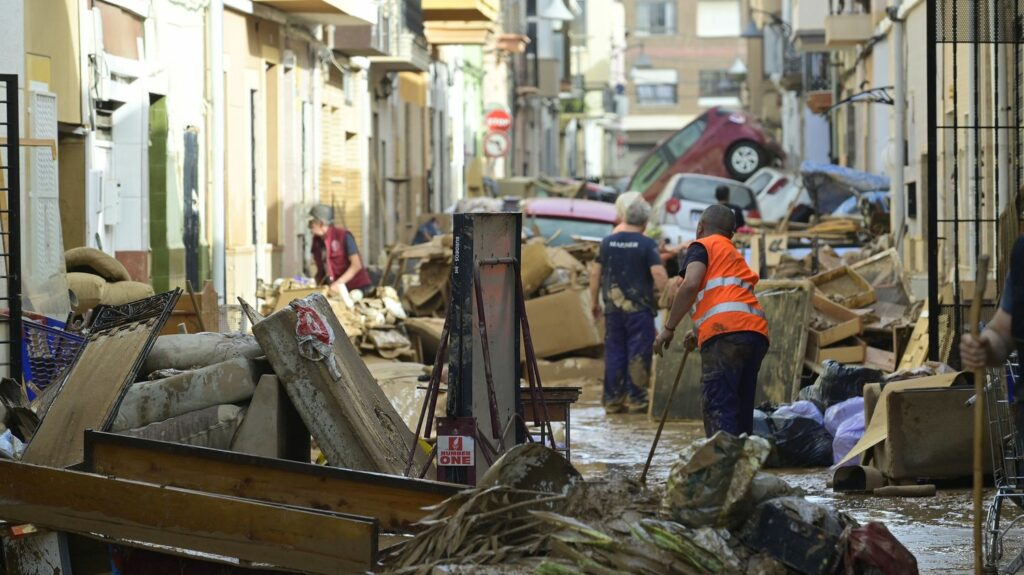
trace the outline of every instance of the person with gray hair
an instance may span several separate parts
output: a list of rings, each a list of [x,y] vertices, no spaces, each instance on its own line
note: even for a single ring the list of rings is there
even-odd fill
[[[603,239],[598,255],[590,274],[590,291],[593,315],[598,318],[603,314],[605,321],[605,370],[603,403],[607,413],[645,413],[648,407],[647,388],[649,383],[655,333],[654,319],[657,312],[655,291],[663,289],[667,281],[667,274],[659,256],[657,243],[644,235],[651,212],[651,205],[640,197],[630,202],[626,208],[624,220],[612,234]],[[599,292],[605,304],[602,308]]]
[[[684,346],[688,351],[700,347],[702,371],[702,406],[705,432],[709,438],[721,429],[735,436],[752,433],[754,403],[759,369],[769,347],[767,319],[754,293],[759,278],[731,242],[736,223],[733,210],[722,204],[713,204],[703,212],[697,230],[697,238],[689,247],[681,271],[682,278],[663,329],[654,345],[660,356],[673,340],[675,330],[688,313],[692,314],[694,327],[685,337]]]

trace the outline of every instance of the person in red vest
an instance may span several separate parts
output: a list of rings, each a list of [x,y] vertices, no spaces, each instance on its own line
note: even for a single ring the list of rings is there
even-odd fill
[[[364,290],[371,286],[371,281],[360,255],[353,235],[346,229],[333,225],[333,209],[325,205],[316,205],[310,211],[309,228],[314,237],[311,250],[317,269],[315,280],[318,285],[329,285],[332,292],[337,293],[341,291],[340,286],[345,285],[349,291],[360,289]]]
[[[697,230],[697,238],[690,246],[681,268],[682,279],[663,330],[656,339],[654,347],[659,354],[671,343],[676,328],[688,312],[692,314],[695,329],[685,335],[684,346],[690,350],[700,346],[702,366],[702,405],[705,431],[708,438],[720,430],[736,435],[752,433],[754,404],[758,372],[769,347],[768,326],[764,312],[754,294],[754,287],[760,279],[731,242],[735,223],[734,211],[722,204],[708,206],[702,215]]]

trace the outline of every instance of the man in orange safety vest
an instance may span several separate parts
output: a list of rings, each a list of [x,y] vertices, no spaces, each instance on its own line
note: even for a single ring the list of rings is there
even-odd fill
[[[752,433],[754,403],[758,372],[769,347],[768,326],[764,312],[754,294],[754,286],[760,280],[731,242],[736,218],[729,207],[719,204],[709,206],[702,214],[697,231],[697,239],[689,247],[681,269],[682,278],[668,318],[654,345],[659,355],[671,343],[676,328],[688,312],[692,314],[695,330],[686,334],[684,344],[687,350],[700,346],[702,366],[702,403],[705,431],[708,438],[721,429],[735,435]]]

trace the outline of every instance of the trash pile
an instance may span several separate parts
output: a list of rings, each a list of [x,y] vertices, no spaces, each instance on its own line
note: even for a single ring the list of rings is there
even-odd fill
[[[386,359],[411,359],[415,357],[410,341],[401,324],[408,316],[395,289],[386,286],[376,290],[375,297],[367,297],[362,290],[347,291],[343,288],[341,293],[335,294],[325,287],[318,287],[301,278],[276,280],[272,289],[264,289],[264,304],[261,309],[262,315],[268,315],[285,307],[294,300],[316,293],[323,295],[329,302],[334,313],[349,339],[363,352],[374,353]]]
[[[582,355],[598,353],[604,342],[601,331],[591,312],[590,297],[587,289],[589,278],[586,264],[596,257],[595,246],[583,243],[559,247],[546,246],[543,238],[535,238],[522,243],[520,260],[523,287],[536,357],[545,358],[573,353]],[[434,359],[429,349],[436,349],[433,340],[439,336],[449,299],[452,258],[452,235],[435,236],[430,242],[412,246],[396,246],[389,255],[385,275],[400,292],[405,309],[409,311],[410,321],[405,323],[410,331],[427,337],[420,361],[428,363]]]
[[[861,526],[851,517],[807,500],[781,479],[760,471],[771,451],[767,441],[757,437],[736,438],[722,431],[711,438],[697,442],[683,452],[671,470],[667,485],[649,487],[620,476],[584,482],[559,455],[535,443],[515,447],[498,460],[479,485],[445,501],[420,523],[424,530],[385,552],[384,566],[387,573],[480,572],[564,574],[601,573],[697,574],[784,573],[918,573],[915,558],[879,522]]]

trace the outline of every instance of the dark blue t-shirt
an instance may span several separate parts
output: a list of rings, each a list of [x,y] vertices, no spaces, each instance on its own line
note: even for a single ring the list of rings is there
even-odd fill
[[[597,260],[602,266],[601,286],[605,313],[647,311],[656,314],[657,308],[654,292],[654,283],[650,268],[661,263],[656,242],[640,233],[634,232],[619,232],[606,237],[601,244]]]

